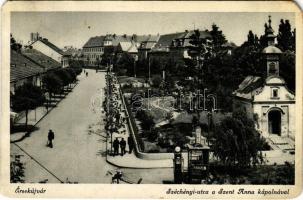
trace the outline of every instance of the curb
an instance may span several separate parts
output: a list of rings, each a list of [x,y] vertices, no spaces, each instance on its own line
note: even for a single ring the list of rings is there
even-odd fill
[[[121,168],[136,169],[165,169],[174,168],[172,167],[168,167],[170,166],[164,167],[166,166],[160,167],[142,167],[132,166],[134,167],[126,166],[122,166],[108,160],[107,155],[106,157],[106,162],[114,166]],[[140,159],[139,157],[138,159]]]

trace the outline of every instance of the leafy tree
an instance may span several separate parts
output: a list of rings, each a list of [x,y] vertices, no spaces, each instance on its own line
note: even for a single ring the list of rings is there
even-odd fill
[[[16,41],[12,35],[11,33],[10,35],[10,44],[11,50],[13,50],[19,52],[21,51],[22,45],[21,44],[16,42]]]
[[[155,87],[159,87],[162,82],[162,77],[159,75],[155,75],[152,79],[153,86]]]
[[[127,74],[129,75],[133,74],[134,68],[134,61],[135,61],[133,57],[133,56],[128,53],[124,52],[121,56],[117,58],[116,65],[116,71],[122,70],[123,69],[127,70]]]
[[[62,85],[63,87],[68,85],[73,81],[71,75],[69,74],[65,68],[61,68],[61,69],[55,71],[54,74],[61,79]]]
[[[154,127],[155,123],[151,114],[143,110],[138,110],[138,113],[137,111],[136,116],[142,123],[141,122],[142,129],[146,130],[150,130]]]
[[[25,111],[25,115],[26,119],[25,124],[27,128],[28,120],[28,111],[34,109],[39,106],[40,106],[45,102],[45,98],[43,93],[40,88],[40,87],[35,86],[31,83],[26,83],[16,89],[15,93],[12,97],[12,108],[17,112]]]
[[[285,79],[287,85],[290,90],[295,91],[296,87],[295,81],[296,79],[295,72],[296,74],[295,63],[295,56],[296,58],[295,52],[291,51],[288,50],[288,51],[283,52],[280,58],[280,70],[279,74]]]
[[[233,114],[233,117],[228,117],[224,119],[221,123],[216,125],[214,135],[215,140],[214,147],[214,155],[218,157],[223,164],[234,166],[246,167],[259,162],[260,156],[258,152],[262,147],[264,145],[265,141],[255,129],[253,121],[247,117],[246,113],[242,111],[238,111]]]
[[[210,33],[212,36],[214,48],[215,51],[220,49],[220,48],[223,44],[227,42],[227,41],[224,34],[223,33],[216,24],[213,24],[212,27],[212,31],[211,29]]]
[[[69,67],[70,65],[69,69],[73,69],[73,70],[76,74],[77,75],[81,74],[82,70],[82,66],[84,66],[84,61],[80,60],[70,60],[69,63]]]
[[[49,94],[50,101],[53,94],[61,92],[61,89],[63,85],[62,80],[56,75],[52,72],[50,73],[46,73],[48,74],[44,75],[42,79],[43,85],[46,90]]]
[[[279,30],[277,37],[278,44],[279,48],[280,48],[284,51],[289,50],[293,50],[294,48],[293,37],[294,37],[292,32],[291,29],[291,24],[290,26],[289,20],[285,20],[285,22],[282,18],[280,21]]]
[[[247,41],[246,41],[241,45],[244,46],[254,46],[259,47],[259,40],[257,35],[255,34],[250,30],[247,36]]]

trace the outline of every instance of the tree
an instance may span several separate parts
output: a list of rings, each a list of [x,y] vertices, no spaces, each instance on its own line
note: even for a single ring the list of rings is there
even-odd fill
[[[60,92],[63,85],[62,80],[56,75],[52,72],[51,73],[47,73],[47,74],[43,76],[42,80],[44,88],[46,89],[49,94],[50,101],[54,93],[58,93]]]
[[[22,45],[21,44],[16,42],[16,41],[12,35],[11,33],[10,35],[10,44],[11,50],[13,50],[19,52],[21,51]]]
[[[141,122],[142,129],[146,130],[150,130],[149,131],[154,127],[155,123],[153,119],[153,116],[149,113],[143,110],[138,110],[138,113],[137,111],[136,116],[142,123]]]
[[[295,52],[289,50],[282,53],[280,59],[280,70],[279,74],[285,79],[287,85],[290,90],[295,91],[296,86],[295,82],[296,78],[295,73],[296,73],[295,56],[296,58]]]
[[[64,86],[68,86],[73,81],[71,76],[67,71],[65,68],[61,68],[63,69],[56,70],[54,73],[55,75],[61,79],[62,84],[63,88]]]
[[[289,22],[289,20],[285,20],[285,22],[282,18],[280,21],[279,30],[277,37],[278,44],[279,48],[280,48],[284,51],[288,50],[292,50],[294,49],[293,38],[294,37],[292,32],[291,30],[291,26]]]
[[[155,75],[152,79],[153,86],[157,88],[161,85],[162,81],[162,77],[159,75]]]
[[[214,48],[215,51],[220,49],[220,48],[223,44],[227,42],[227,41],[224,34],[223,33],[216,24],[213,24],[212,27],[212,31],[211,29],[210,33],[212,36]]]
[[[117,58],[116,65],[116,71],[119,71],[124,69],[128,71],[127,72],[128,75],[132,75],[134,70],[134,61],[135,61],[133,57],[133,56],[128,53],[124,52],[121,56]]]
[[[247,36],[247,41],[246,41],[241,45],[244,46],[253,46],[258,47],[259,45],[259,40],[257,35],[255,34],[250,30]]]
[[[214,135],[215,140],[214,147],[214,155],[218,157],[223,164],[234,166],[246,167],[259,162],[260,157],[258,153],[261,149],[265,142],[265,141],[255,129],[253,120],[247,117],[246,113],[242,111],[237,111],[233,113],[233,117],[228,117],[223,120],[220,124],[216,125]]]
[[[31,83],[26,83],[16,89],[15,93],[12,97],[12,108],[17,112],[25,111],[25,115],[26,119],[25,124],[27,128],[28,120],[28,111],[34,109],[39,106],[40,106],[45,102],[45,98],[43,93],[40,88],[40,87],[35,86]]]

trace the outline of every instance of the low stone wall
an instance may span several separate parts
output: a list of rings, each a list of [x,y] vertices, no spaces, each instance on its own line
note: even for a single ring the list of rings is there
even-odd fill
[[[130,117],[128,117],[127,120],[127,122],[130,134],[132,137],[134,141],[135,145],[135,153],[138,158],[150,160],[168,159],[173,159],[174,155],[173,153],[145,153],[140,150],[138,142],[134,132],[134,128],[132,125]],[[125,112],[126,116],[130,116],[132,114],[128,112],[123,94],[120,88],[119,87],[119,91],[122,102]]]

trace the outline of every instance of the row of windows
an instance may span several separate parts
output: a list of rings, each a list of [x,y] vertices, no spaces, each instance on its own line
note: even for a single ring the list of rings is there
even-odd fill
[[[96,47],[92,48],[84,48],[84,52],[104,52],[104,48],[102,47]]]
[[[86,55],[86,58],[93,59],[101,58],[102,56],[103,55],[93,54],[90,54]]]

